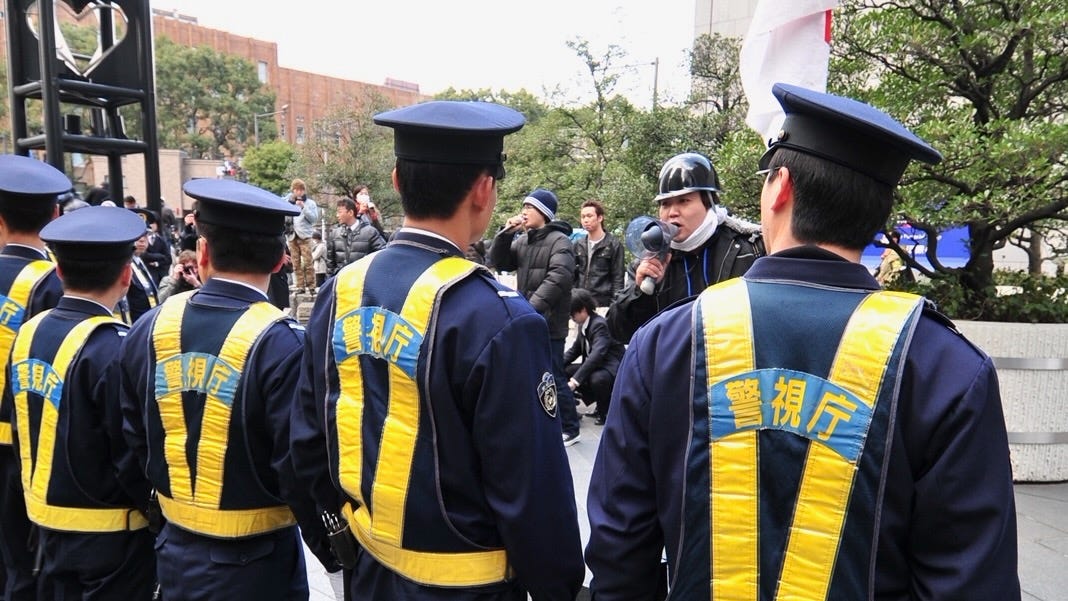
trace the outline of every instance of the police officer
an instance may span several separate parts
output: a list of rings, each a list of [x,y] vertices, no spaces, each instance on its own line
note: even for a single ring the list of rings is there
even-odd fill
[[[38,526],[40,551],[39,596],[44,599],[150,599],[155,579],[155,557],[146,517],[150,489],[143,473],[133,461],[118,462],[125,454],[118,394],[117,361],[119,347],[128,328],[111,316],[111,309],[130,285],[133,241],[144,233],[144,221],[123,208],[87,207],[51,222],[41,232],[41,238],[53,246],[65,292],[57,306],[38,315],[23,325],[14,342],[3,402],[14,402],[14,447],[21,466],[22,487],[29,517]]]
[[[683,153],[670,158],[663,166],[659,175],[657,201],[659,219],[676,226],[679,230],[670,243],[671,251],[665,262],[654,256],[637,260],[629,268],[626,288],[613,300],[606,317],[613,337],[622,342],[627,343],[636,330],[658,312],[679,301],[697,295],[711,284],[742,275],[764,251],[758,226],[730,216],[719,202],[720,185],[715,169],[705,156],[694,153]],[[642,291],[647,279],[651,279],[656,285]]]
[[[386,248],[348,265],[324,285],[310,317],[301,378],[300,403],[293,416],[293,461],[324,509],[342,514],[360,546],[348,582],[350,599],[500,599],[573,600],[580,587],[584,572],[570,470],[560,436],[546,322],[525,299],[495,281],[489,272],[462,257],[464,249],[484,233],[496,205],[498,180],[504,177],[503,136],[521,128],[525,119],[516,111],[491,103],[436,101],[378,114],[374,122],[394,129],[397,163],[392,175],[405,212],[405,222]]]
[[[165,600],[293,599],[309,596],[302,546],[296,525],[298,519],[312,550],[333,567],[329,549],[316,539],[323,527],[306,497],[307,492],[294,489],[288,453],[290,408],[295,395],[303,333],[299,325],[267,301],[268,278],[282,265],[284,218],[300,211],[271,193],[237,181],[204,179],[187,182],[182,189],[197,202],[198,268],[207,281],[196,291],[173,296],[135,323],[122,349],[121,399],[128,444],[156,490],[166,523],[156,542],[158,578]]]
[[[5,155],[0,157],[0,239],[4,245],[0,253],[0,346],[0,384],[6,379],[9,354],[16,334],[25,321],[44,310],[54,307],[62,295],[62,288],[39,231],[58,214],[58,197],[71,189],[71,182],[64,174],[50,165],[28,157]],[[34,598],[33,555],[26,545],[30,535],[30,523],[27,518],[16,461],[12,447],[12,406],[8,403],[0,403],[0,546],[6,578],[4,598],[8,601]]]
[[[596,600],[647,598],[662,548],[666,545],[672,599],[959,599],[1001,601],[1019,599],[1015,512],[1006,434],[995,370],[990,360],[919,296],[883,291],[860,263],[861,251],[889,219],[895,187],[911,159],[937,164],[940,154],[885,113],[853,100],[778,83],[772,89],[787,114],[782,131],[759,162],[766,175],[761,197],[763,234],[771,255],[758,260],[744,277],[709,288],[694,302],[663,312],[636,334],[624,359],[592,477],[589,498],[591,537],[586,556]]]

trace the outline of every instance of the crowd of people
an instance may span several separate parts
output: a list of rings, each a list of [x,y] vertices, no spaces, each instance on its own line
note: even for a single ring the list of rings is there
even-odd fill
[[[403,226],[387,237],[365,186],[337,203],[337,224],[324,237],[319,207],[298,178],[285,198],[235,180],[191,180],[182,188],[197,204],[168,245],[154,212],[92,205],[55,216],[71,181],[52,166],[26,157],[0,156],[0,347],[6,366],[0,373],[0,541],[5,599],[308,599],[303,541],[328,572],[342,574],[344,599],[575,600],[589,566],[593,599],[924,599],[1019,600],[1015,514],[1005,426],[993,363],[920,296],[884,291],[860,261],[861,250],[889,221],[895,187],[911,160],[937,164],[941,154],[884,112],[847,98],[778,83],[773,90],[787,118],[761,160],[760,226],[733,218],[720,200],[721,183],[709,158],[688,152],[666,159],[652,198],[670,240],[665,252],[640,256],[625,267],[622,243],[605,229],[603,204],[587,199],[578,216],[586,235],[574,241],[555,192],[538,187],[517,202],[519,210],[485,243],[505,171],[504,138],[526,124],[519,111],[487,102],[433,101],[379,113],[373,122],[393,131]],[[567,447],[580,441],[578,398],[592,407],[601,435],[588,496],[589,543],[583,551]],[[271,293],[291,264],[293,286],[315,298],[305,327],[283,311]],[[515,288],[504,285],[483,263],[517,274]]]

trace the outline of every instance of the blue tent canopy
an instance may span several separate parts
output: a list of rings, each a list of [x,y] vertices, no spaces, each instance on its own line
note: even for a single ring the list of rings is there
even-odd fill
[[[968,261],[970,254],[968,243],[968,230],[966,226],[952,228],[939,232],[937,240],[937,257],[944,266],[954,268],[961,267]],[[926,256],[927,250],[927,235],[924,231],[917,229],[906,223],[899,223],[895,229],[901,233],[900,245],[923,266],[931,268]],[[862,256],[862,263],[872,269],[877,268],[884,248],[869,244],[864,250]],[[879,241],[886,243],[886,238],[880,234]]]

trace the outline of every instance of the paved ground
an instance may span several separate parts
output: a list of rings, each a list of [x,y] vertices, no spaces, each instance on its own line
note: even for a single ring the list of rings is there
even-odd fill
[[[1019,569],[1024,601],[1061,601],[1068,598],[1068,483],[1048,484],[1018,484],[1015,489],[1016,493],[1020,558]],[[586,519],[586,495],[601,428],[592,424],[592,419],[582,418],[581,442],[567,449],[574,479],[581,532],[584,542],[588,540],[589,528]],[[331,601],[335,599],[330,581],[313,556],[308,554],[309,575],[312,601]]]

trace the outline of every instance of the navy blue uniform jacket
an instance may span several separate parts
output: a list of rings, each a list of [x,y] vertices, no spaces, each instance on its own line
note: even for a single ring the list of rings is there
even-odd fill
[[[252,463],[255,474],[233,474],[232,478],[254,478],[262,487],[262,491],[244,490],[238,486],[224,484],[222,502],[225,510],[228,498],[239,499],[243,494],[259,500],[265,493],[278,504],[289,504],[301,528],[301,532],[312,551],[327,565],[334,565],[325,537],[324,529],[307,493],[294,485],[289,452],[289,420],[298,378],[299,358],[303,343],[303,330],[292,321],[274,323],[263,334],[248,357],[238,390],[243,411],[232,415],[230,445],[244,443],[244,449],[231,450],[227,453],[243,457],[242,463]],[[123,432],[136,461],[146,470],[149,479],[157,489],[167,491],[167,466],[162,450],[162,428],[157,408],[146,406],[146,397],[153,389],[155,359],[152,349],[152,332],[158,307],[148,313],[131,328],[122,348],[121,404],[123,413]],[[240,310],[255,302],[266,301],[265,295],[244,285],[212,278],[189,300],[190,304],[226,311]]]
[[[1020,600],[1015,509],[1006,434],[996,374],[990,359],[962,337],[946,318],[925,309],[908,352],[887,471],[876,558],[875,600],[956,599],[1003,601]],[[690,398],[692,302],[661,313],[635,334],[621,366],[591,479],[588,502],[591,536],[585,557],[593,573],[592,590],[597,600],[651,599],[662,551],[666,546],[669,568],[678,565],[684,471],[691,432]],[[759,259],[744,277],[750,280],[793,281],[856,289],[878,289],[878,285],[863,266],[808,246]]]
[[[417,366],[423,409],[433,416],[433,439],[420,439],[435,445],[438,498],[423,501],[440,505],[457,534],[479,546],[505,549],[519,584],[536,599],[572,600],[581,585],[584,573],[572,480],[557,418],[550,416],[538,399],[538,384],[551,367],[547,326],[525,299],[495,281],[488,272],[479,272],[454,285],[442,297],[433,343],[421,348]],[[300,405],[294,409],[292,430],[294,462],[302,481],[313,490],[322,507],[336,512],[343,501],[337,481],[335,448],[327,448],[324,411],[338,395],[337,372],[329,348],[334,328],[335,278],[325,283],[309,321],[301,376]],[[515,582],[468,589],[422,587],[396,575],[365,554],[352,579],[353,598],[384,599],[526,599]],[[462,256],[461,251],[444,240],[401,229],[387,247],[376,254],[376,261],[429,262],[436,256]]]

